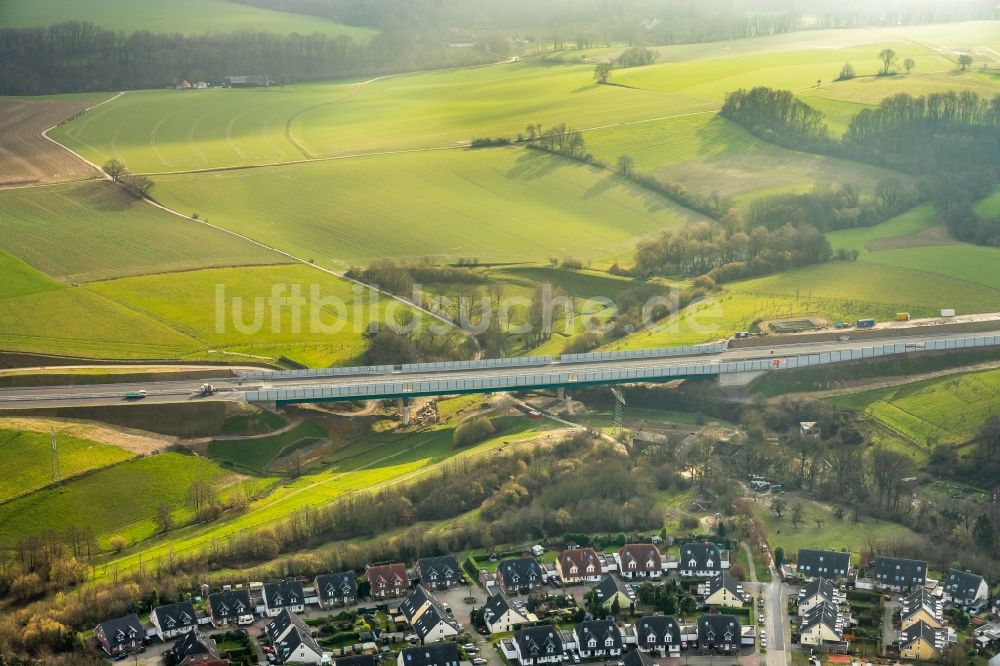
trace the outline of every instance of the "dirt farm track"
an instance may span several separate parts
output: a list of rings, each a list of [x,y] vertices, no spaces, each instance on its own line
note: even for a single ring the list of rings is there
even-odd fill
[[[0,101],[0,188],[4,187],[76,180],[97,176],[92,168],[69,152],[43,137],[42,131],[70,117],[95,103],[91,101],[58,101],[46,100],[32,101],[8,99]]]

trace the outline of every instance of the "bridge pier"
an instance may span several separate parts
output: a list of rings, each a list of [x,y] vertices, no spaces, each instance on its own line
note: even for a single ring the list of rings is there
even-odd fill
[[[565,398],[565,388],[563,387],[558,387],[557,390],[557,399],[562,400]]]
[[[409,398],[401,398],[397,401],[400,412],[402,416],[402,425],[407,427],[410,423],[410,411],[409,407],[410,403]]]
[[[559,389],[564,392],[565,398],[565,402],[566,410],[568,415],[573,415],[573,408],[572,393],[569,391],[564,391],[564,389]]]

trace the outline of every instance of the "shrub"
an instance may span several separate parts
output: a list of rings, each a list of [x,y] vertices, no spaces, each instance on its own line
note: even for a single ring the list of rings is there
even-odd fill
[[[479,442],[487,438],[496,432],[496,428],[490,419],[484,416],[476,416],[464,421],[455,429],[453,437],[455,445],[459,447],[466,446]]]

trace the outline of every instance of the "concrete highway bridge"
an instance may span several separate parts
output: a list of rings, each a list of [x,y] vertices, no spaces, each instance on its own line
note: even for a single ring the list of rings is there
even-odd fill
[[[801,342],[769,346],[760,338],[754,347],[733,347],[724,342],[688,347],[567,355],[556,357],[519,357],[446,363],[370,366],[293,371],[260,371],[219,379],[0,389],[0,410],[137,403],[180,403],[210,400],[241,400],[271,407],[300,403],[397,399],[443,395],[553,389],[570,392],[576,387],[637,383],[667,382],[690,378],[717,377],[722,384],[741,385],[765,373],[890,356],[1000,346],[1000,330],[961,334],[942,332],[942,326],[911,329],[877,339],[813,341],[804,336]],[[218,390],[214,395],[200,396],[199,387],[207,380]],[[147,396],[141,400],[128,400],[125,393],[143,389]]]

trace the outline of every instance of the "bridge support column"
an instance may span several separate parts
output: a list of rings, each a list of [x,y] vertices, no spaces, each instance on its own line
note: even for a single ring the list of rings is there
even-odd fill
[[[572,395],[570,391],[565,391],[565,400],[566,410],[568,415],[573,415],[573,406]]]
[[[557,390],[557,399],[562,400],[564,399],[565,395],[565,388],[563,387],[558,387]]]
[[[410,410],[409,408],[410,402],[408,398],[399,398],[398,401],[398,406],[401,413],[402,419],[402,425],[407,427],[410,423]]]

